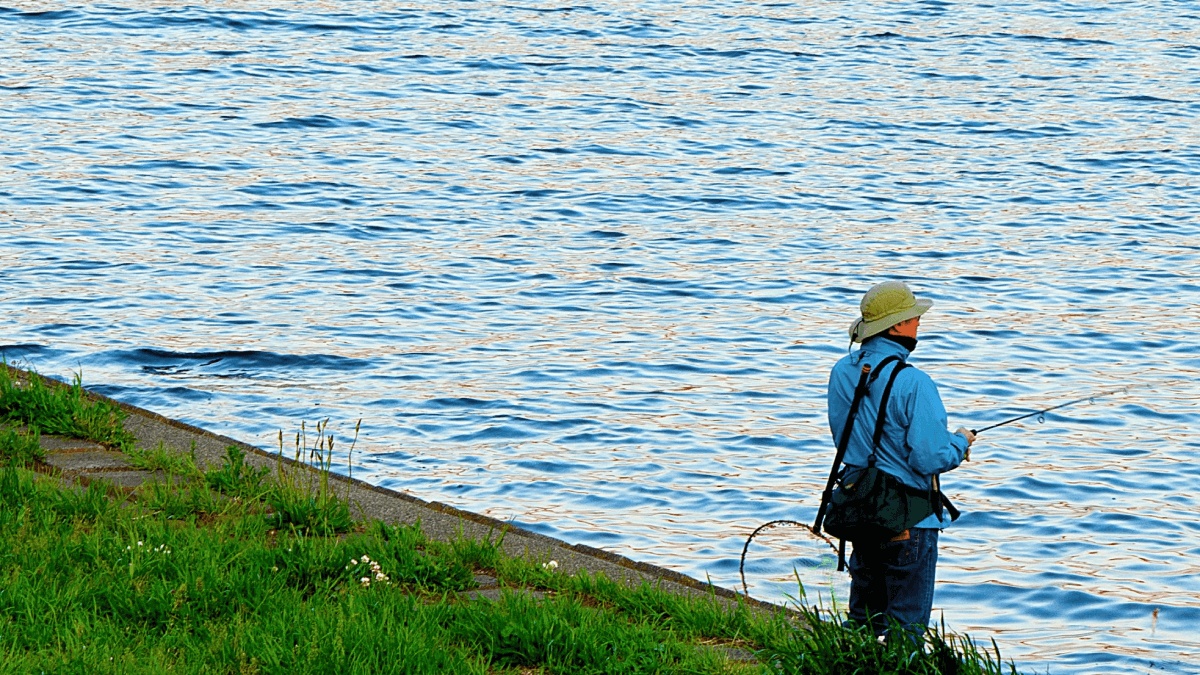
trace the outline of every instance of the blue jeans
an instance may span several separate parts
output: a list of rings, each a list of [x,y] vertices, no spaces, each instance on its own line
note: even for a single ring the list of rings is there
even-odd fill
[[[876,636],[883,635],[894,621],[921,645],[931,615],[937,557],[938,528],[911,528],[908,540],[887,542],[875,545],[855,545],[848,563],[851,579],[848,624],[870,627]]]

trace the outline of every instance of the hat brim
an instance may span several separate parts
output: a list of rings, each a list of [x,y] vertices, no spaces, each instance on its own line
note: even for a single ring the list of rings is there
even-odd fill
[[[853,342],[860,343],[866,339],[878,334],[899,323],[922,315],[932,307],[932,300],[924,299],[916,299],[913,306],[888,315],[874,321],[868,322],[861,318],[857,319],[851,326],[849,332]]]

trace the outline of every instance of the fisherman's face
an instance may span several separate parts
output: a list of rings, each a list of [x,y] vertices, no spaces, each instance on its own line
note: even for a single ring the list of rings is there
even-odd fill
[[[888,330],[889,334],[916,339],[920,321],[920,317],[915,317],[891,326]]]

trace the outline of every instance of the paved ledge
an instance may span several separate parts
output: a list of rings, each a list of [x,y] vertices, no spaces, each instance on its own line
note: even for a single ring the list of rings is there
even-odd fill
[[[646,581],[669,592],[687,596],[712,596],[723,604],[744,603],[757,610],[792,613],[790,609],[744,596],[731,590],[700,581],[677,572],[581,544],[573,544],[525,530],[508,523],[436,502],[428,502],[410,495],[334,474],[329,475],[339,494],[349,494],[353,515],[363,520],[377,519],[392,524],[409,524],[419,521],[425,534],[433,540],[449,541],[460,535],[481,539],[504,536],[502,548],[507,555],[544,561],[556,560],[560,571],[569,575],[583,570],[634,586]],[[92,399],[110,401],[129,414],[124,427],[137,438],[137,446],[148,449],[158,447],[181,454],[194,453],[198,467],[220,466],[227,446],[234,445],[247,452],[246,464],[270,468],[274,475],[283,464],[290,472],[298,468],[316,474],[310,466],[226,437],[87,391]],[[131,471],[120,455],[93,443],[47,438],[53,449],[47,463],[62,469],[64,477],[104,478],[130,488],[149,476],[149,472]],[[10,371],[20,379],[39,378],[49,386],[69,386],[50,378],[9,366]],[[483,588],[480,593],[486,597],[492,589]]]
[[[133,468],[122,453],[103,450],[86,450],[80,451],[57,449],[44,442],[40,445],[47,453],[46,463],[59,469],[63,472],[92,473],[99,472],[132,470]],[[57,436],[45,440],[58,441]],[[60,442],[53,445],[62,445]]]

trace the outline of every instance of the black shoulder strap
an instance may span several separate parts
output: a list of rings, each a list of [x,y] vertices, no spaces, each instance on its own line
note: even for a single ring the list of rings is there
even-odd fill
[[[832,496],[833,487],[836,481],[838,472],[845,455],[856,416],[862,401],[865,397],[871,384],[889,363],[897,361],[906,366],[899,356],[893,355],[884,359],[875,367],[873,376],[870,364],[863,364],[860,376],[842,432],[838,439],[837,451],[826,486],[822,493],[822,497],[812,529],[815,534],[820,534],[823,520]],[[884,404],[889,393],[899,367],[893,373],[885,390]],[[877,445],[879,429],[877,427],[875,442]],[[874,448],[870,459],[874,462]]]
[[[868,459],[868,465],[872,467],[875,463],[875,451],[879,448],[879,444],[882,437],[886,407],[888,403],[892,386],[897,376],[902,369],[908,366],[907,362],[901,361],[893,370],[882,395],[880,408],[875,427],[871,454]],[[930,501],[938,505],[938,507],[944,506],[949,513],[953,522],[959,518],[960,512],[950,501],[940,489],[940,482],[935,475],[931,480],[930,487],[928,491]],[[941,508],[937,508],[936,513],[939,521],[943,521]]]
[[[887,407],[890,398],[890,394],[895,381],[898,375],[908,364],[901,359],[894,368],[889,378],[882,395],[873,436],[871,453],[868,459],[868,466],[874,466],[876,459],[875,453],[879,446],[883,431]]]
[[[868,459],[869,467],[875,464],[875,452],[879,447],[879,443],[882,437],[886,407],[888,403],[892,386],[897,376],[902,369],[908,366],[907,362],[902,361],[894,368],[882,395],[880,410],[878,415],[874,432],[872,451]],[[936,476],[931,480],[929,491],[929,500],[939,506],[944,506],[949,513],[953,522],[959,518],[960,512],[950,501],[940,489],[940,482]],[[936,512],[938,519],[942,520],[941,507]]]

